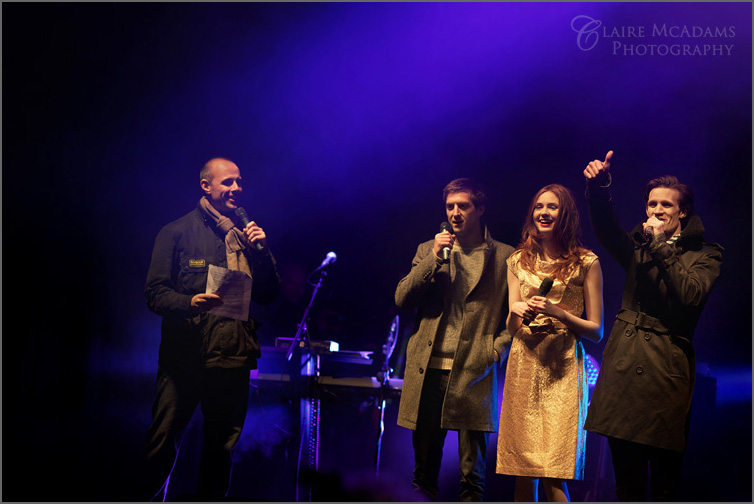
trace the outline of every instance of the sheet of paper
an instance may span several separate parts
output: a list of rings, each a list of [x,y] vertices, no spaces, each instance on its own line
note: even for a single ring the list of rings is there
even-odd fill
[[[206,293],[216,293],[222,298],[223,304],[208,311],[216,315],[241,320],[248,320],[249,314],[249,307],[251,298],[252,278],[244,272],[229,269],[209,264],[206,289]]]

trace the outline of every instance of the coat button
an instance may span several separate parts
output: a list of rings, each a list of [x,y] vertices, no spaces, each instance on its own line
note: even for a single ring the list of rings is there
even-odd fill
[[[631,329],[627,329],[625,332],[625,334],[628,338],[629,337],[632,335],[632,331]]]
[[[636,371],[637,375],[639,375],[643,374],[643,367],[641,366],[637,366]]]
[[[649,333],[645,333],[644,338],[645,340],[649,341],[651,338],[651,334]]]
[[[419,374],[423,374],[424,370],[424,369],[420,367],[419,370]]]

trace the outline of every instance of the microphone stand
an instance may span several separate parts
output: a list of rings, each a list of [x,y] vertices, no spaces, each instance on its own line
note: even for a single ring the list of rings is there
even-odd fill
[[[314,289],[310,300],[306,308],[301,321],[297,327],[297,331],[292,341],[286,354],[286,360],[290,361],[295,347],[301,339],[303,333],[306,339],[306,343],[310,348],[311,344],[307,324],[307,320],[317,294],[327,273],[326,269],[322,268],[320,271],[320,275],[317,283],[314,285]]]
[[[375,455],[375,474],[379,478],[379,472],[382,440],[384,433],[384,419],[386,404],[386,397],[389,386],[390,374],[392,370],[389,366],[389,360],[396,345],[399,322],[399,316],[396,314],[391,326],[386,343],[382,348],[384,357],[383,363],[377,378],[381,381],[380,394],[377,405],[380,414],[378,430],[377,443]]]
[[[298,373],[309,378],[307,385],[308,391],[302,394],[299,389],[300,419],[300,442],[296,482],[296,500],[299,501],[299,496],[302,455],[306,452],[307,481],[306,485],[307,501],[313,501],[316,482],[310,479],[315,477],[318,467],[319,429],[319,399],[316,381],[320,373],[320,362],[319,355],[314,355],[307,325],[307,320],[317,294],[327,273],[325,267],[320,267],[311,274],[319,270],[320,275],[314,287],[311,298],[297,327],[297,331],[286,353],[286,360],[290,361],[297,344],[304,338],[306,343],[303,348],[308,351],[306,355],[306,360],[302,359]]]

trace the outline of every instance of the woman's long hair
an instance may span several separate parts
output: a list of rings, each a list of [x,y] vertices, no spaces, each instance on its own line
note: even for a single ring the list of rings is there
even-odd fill
[[[556,278],[563,281],[581,261],[582,255],[589,251],[582,246],[580,239],[581,232],[578,211],[573,197],[569,189],[559,184],[551,184],[542,188],[534,195],[527,212],[522,231],[522,240],[517,249],[521,251],[520,266],[527,271],[534,272],[537,257],[546,258],[542,239],[534,223],[533,214],[537,200],[546,192],[552,192],[559,200],[559,213],[552,232],[556,256],[555,269],[553,273]]]

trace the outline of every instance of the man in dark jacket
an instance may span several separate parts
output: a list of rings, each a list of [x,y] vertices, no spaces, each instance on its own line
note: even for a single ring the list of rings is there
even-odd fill
[[[720,272],[722,248],[718,245],[704,243],[702,221],[694,212],[692,191],[671,175],[651,180],[645,190],[646,220],[628,234],[621,227],[614,212],[608,190],[611,180],[609,168],[613,152],[609,151],[604,161],[594,160],[584,169],[591,222],[598,240],[627,272],[622,303],[603,355],[603,361],[585,425],[585,429],[607,436],[610,445],[615,475],[617,497],[622,501],[646,501],[648,466],[651,473],[651,492],[654,500],[672,500],[680,482],[682,455],[685,451],[695,374],[695,356],[692,341],[694,330],[712,287]]]
[[[504,326],[508,310],[506,260],[513,251],[512,247],[492,239],[481,221],[486,205],[486,196],[479,186],[469,179],[456,179],[447,185],[443,194],[447,217],[452,231],[439,232],[434,239],[419,245],[409,274],[399,282],[395,295],[396,305],[403,310],[418,308],[415,332],[410,337],[407,347],[406,366],[397,424],[413,430],[412,439],[415,454],[414,487],[433,500],[437,499],[439,474],[444,441],[448,430],[458,430],[462,501],[480,501],[485,499],[486,452],[489,432],[497,430],[497,369],[506,356],[511,339]]]
[[[217,293],[206,293],[208,267],[212,265],[244,272],[252,277],[251,301],[263,304],[271,303],[277,295],[280,285],[274,259],[268,250],[264,231],[254,221],[242,228],[233,212],[240,206],[242,183],[239,168],[229,160],[218,158],[209,161],[200,172],[200,186],[204,195],[193,211],[162,228],[156,238],[145,289],[146,301],[150,310],[163,317],[157,379],[157,392],[152,411],[153,419],[147,433],[147,464],[150,495],[164,498],[182,434],[198,404],[202,405],[204,419],[202,452],[198,485],[198,497],[202,500],[216,500],[225,496],[229,485],[232,449],[240,437],[247,409],[249,386],[249,371],[255,368],[260,348],[255,332],[255,319],[238,320],[208,313],[223,302]]]

